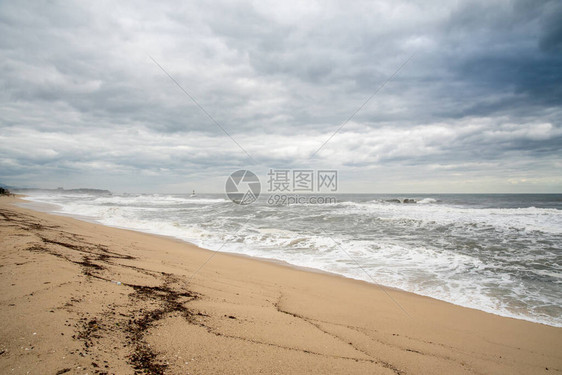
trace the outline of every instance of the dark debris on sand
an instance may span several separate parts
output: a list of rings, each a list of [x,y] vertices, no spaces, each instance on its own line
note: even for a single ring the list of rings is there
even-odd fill
[[[185,303],[194,300],[198,296],[191,292],[178,292],[172,289],[169,285],[174,281],[170,275],[166,275],[166,280],[163,286],[151,287],[147,286],[126,284],[134,289],[133,298],[137,298],[143,300],[159,301],[160,307],[146,312],[140,311],[140,317],[130,319],[128,325],[129,339],[129,343],[134,349],[133,354],[129,357],[133,366],[139,373],[152,374],[163,374],[168,365],[157,360],[157,355],[148,345],[144,339],[145,334],[156,322],[173,313],[178,313],[188,321],[193,322],[192,318],[195,314],[183,305]],[[189,301],[180,302],[181,298],[189,298]]]
[[[131,349],[127,360],[137,374],[163,374],[169,366],[158,358],[158,354],[152,350],[145,340],[145,333],[159,321],[173,314],[178,314],[189,322],[196,324],[194,317],[202,314],[194,313],[184,305],[197,298],[195,293],[188,291],[177,291],[171,285],[178,282],[171,274],[159,273],[132,265],[114,263],[115,260],[131,260],[136,258],[131,256],[110,251],[106,246],[87,242],[78,235],[62,231],[59,227],[51,227],[38,222],[32,218],[6,210],[0,210],[0,218],[12,226],[17,226],[26,231],[34,231],[39,240],[27,247],[28,251],[47,254],[80,266],[82,273],[90,280],[95,279],[108,282],[113,281],[103,275],[111,266],[126,267],[138,272],[160,278],[162,282],[161,286],[140,285],[122,282],[121,285],[132,288],[127,304],[123,305],[128,311],[119,315],[128,317],[128,321],[121,325],[108,315],[80,318],[76,326],[76,334],[71,337],[83,342],[84,349],[75,353],[81,356],[94,355],[93,350],[100,339],[116,330],[121,331],[125,338],[124,347]],[[99,375],[108,374],[99,367],[98,362],[92,361],[92,372]],[[72,300],[64,306],[70,307],[81,300]],[[61,374],[72,371],[66,367],[56,373]]]

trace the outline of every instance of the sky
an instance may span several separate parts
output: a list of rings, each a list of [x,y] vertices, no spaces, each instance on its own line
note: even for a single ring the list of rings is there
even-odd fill
[[[12,186],[105,188],[116,192],[223,192],[227,175],[238,169],[252,170],[264,183],[269,169],[337,169],[340,192],[387,193],[473,193],[562,192],[562,1],[258,1],[118,2],[0,1],[0,183]]]

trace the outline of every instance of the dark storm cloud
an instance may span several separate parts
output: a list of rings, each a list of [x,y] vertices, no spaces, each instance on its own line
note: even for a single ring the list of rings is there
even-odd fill
[[[139,3],[0,2],[0,87],[0,149],[0,178],[14,184],[54,184],[60,180],[94,184],[102,175],[109,187],[127,188],[143,174],[143,183],[158,189],[180,183],[185,176],[221,176],[231,169],[250,163],[246,156],[150,59],[152,55],[259,163],[255,168],[319,165],[353,169],[353,179],[371,168],[417,168],[432,173],[462,169],[445,165],[479,167],[482,174],[508,177],[501,164],[511,163],[532,176],[552,174],[560,165],[562,105],[561,2],[541,1],[384,2],[256,3],[227,1],[210,3]],[[413,54],[413,59],[310,161],[311,154]],[[560,189],[562,180],[550,185]]]

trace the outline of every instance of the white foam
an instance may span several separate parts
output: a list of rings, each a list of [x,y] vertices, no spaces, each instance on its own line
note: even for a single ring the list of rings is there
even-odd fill
[[[552,234],[562,234],[562,210],[532,207],[524,208],[474,208],[427,204],[420,205],[414,204],[387,204],[373,201],[368,203],[344,202],[338,204],[346,208],[345,214],[358,214],[374,216],[381,219],[418,221],[422,224],[427,223],[473,225],[480,227],[487,226],[500,229],[517,229],[525,231],[539,231]]]
[[[142,195],[98,197],[94,201],[95,204],[131,205],[147,205],[154,206],[172,204],[212,204],[229,202],[227,200],[218,198],[214,199],[193,197],[169,196],[170,195],[151,194],[153,195]]]
[[[418,201],[417,200],[417,204],[427,204],[436,203],[437,201],[436,199],[432,198],[425,198]]]

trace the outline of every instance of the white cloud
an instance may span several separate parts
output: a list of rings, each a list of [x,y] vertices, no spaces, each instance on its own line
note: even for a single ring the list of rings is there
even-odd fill
[[[559,82],[561,59],[551,51],[557,43],[551,31],[551,7],[536,4],[531,10],[519,1],[486,2],[418,3],[389,1],[343,2],[221,2],[217,3],[127,2],[99,2],[94,3],[0,2],[0,68],[4,72],[0,79],[0,178],[4,183],[36,185],[66,181],[94,186],[102,181],[109,188],[129,188],[139,175],[147,178],[141,182],[152,190],[162,186],[184,186],[182,179],[199,177],[215,181],[231,167],[252,165],[241,151],[148,57],[153,56],[259,163],[253,167],[323,165],[347,170],[355,181],[363,180],[360,170],[386,169],[405,172],[388,179],[387,187],[408,184],[412,167],[438,179],[444,171],[486,175],[492,189],[494,176],[511,174],[513,162],[525,176],[512,178],[540,181],[559,164],[562,139],[560,92],[552,82]],[[310,161],[311,154],[415,51],[415,58],[389,83]]]

